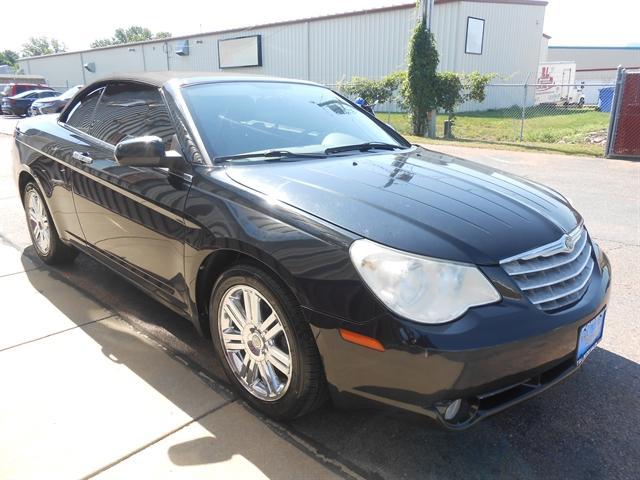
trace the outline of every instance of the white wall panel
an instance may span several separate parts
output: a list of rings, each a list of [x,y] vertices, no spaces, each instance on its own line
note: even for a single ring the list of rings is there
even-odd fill
[[[167,46],[164,42],[155,42],[151,43],[145,44],[141,47],[143,47],[145,70],[150,72],[159,71],[164,71],[168,70],[168,62],[166,50]]]
[[[640,67],[640,47],[607,48],[573,47],[572,48],[551,46],[548,50],[548,61],[571,61],[576,63],[577,70],[584,69],[593,69],[616,68],[620,65],[628,67]]]
[[[76,85],[85,83],[82,72],[81,56],[79,52],[51,57],[42,57],[25,61],[21,61],[22,67],[27,74],[36,74],[44,76],[48,84],[59,89],[64,87]]]
[[[84,71],[87,84],[100,78],[122,72],[140,72],[144,71],[143,44],[134,44],[115,48],[87,50],[82,53],[84,63],[95,63],[95,72]]]
[[[415,24],[415,15],[413,7],[394,10],[341,17],[310,22],[309,52],[310,64],[310,80],[322,83],[333,84],[347,80],[354,76],[361,76],[378,79],[392,72],[406,68],[406,55],[408,39]]]
[[[220,33],[201,34],[189,37],[189,56],[177,56],[175,49],[183,40],[171,39],[113,48],[90,50],[75,54],[36,58],[20,61],[24,68],[28,66],[28,73],[44,75],[50,83],[77,83],[83,75],[81,63],[95,62],[96,73],[83,72],[87,81],[120,72],[172,70],[193,71],[218,71],[218,40],[257,34],[262,36],[262,66],[230,69],[224,71],[305,79],[332,85],[359,76],[378,79],[394,71],[405,69],[408,43],[416,21],[416,12],[412,4],[383,10],[292,22]],[[528,74],[532,80],[537,70],[540,52],[545,9],[543,5],[517,5],[501,3],[460,1],[435,4],[432,27],[439,51],[441,71],[497,73],[499,82],[524,82]],[[465,54],[465,35],[468,16],[485,19],[483,55]],[[496,90],[489,94],[483,107],[498,108],[521,102],[517,95],[498,94]],[[465,105],[466,110],[479,106]]]

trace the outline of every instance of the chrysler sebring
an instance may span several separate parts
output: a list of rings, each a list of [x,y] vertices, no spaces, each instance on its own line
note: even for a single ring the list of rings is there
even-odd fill
[[[573,373],[596,346],[603,332],[611,275],[607,257],[590,236],[582,218],[567,199],[551,189],[522,178],[410,144],[400,134],[334,91],[308,82],[252,76],[166,72],[104,79],[82,89],[60,114],[26,119],[16,126],[14,148],[15,175],[35,251],[48,265],[70,262],[82,251],[108,266],[142,290],[191,321],[201,334],[209,337],[231,384],[248,403],[277,419],[290,419],[312,411],[330,397],[338,405],[374,404],[392,406],[426,415],[449,429],[463,429],[492,414],[538,394]]]

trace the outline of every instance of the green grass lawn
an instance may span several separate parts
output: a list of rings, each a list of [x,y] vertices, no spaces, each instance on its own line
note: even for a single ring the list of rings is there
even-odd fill
[[[566,108],[549,106],[528,108],[526,112],[522,143],[520,139],[521,118],[522,110],[515,108],[479,112],[461,113],[456,117],[453,129],[454,140],[435,140],[436,143],[447,142],[461,142],[470,146],[483,146],[493,148],[502,148],[534,150],[573,154],[602,156],[604,149],[603,144],[593,144],[588,142],[588,134],[606,133],[609,122],[609,113],[599,112],[589,108]],[[403,113],[390,113],[378,112],[378,118],[389,123],[402,134],[410,136],[411,130],[408,115]],[[437,115],[437,135],[441,138],[446,115]],[[429,142],[434,140],[412,137],[412,141]]]

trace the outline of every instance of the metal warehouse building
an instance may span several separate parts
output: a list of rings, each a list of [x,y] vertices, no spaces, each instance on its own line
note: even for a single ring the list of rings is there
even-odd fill
[[[407,45],[418,15],[415,2],[402,5],[193,35],[23,59],[19,62],[24,73],[43,75],[50,85],[61,88],[78,84],[86,84],[113,73],[170,70],[218,71],[223,70],[304,79],[334,86],[355,76],[378,79],[392,72],[406,68]],[[541,51],[541,42],[546,2],[533,0],[435,0],[432,27],[440,55],[440,71],[496,73],[499,81],[516,83],[535,78]],[[507,90],[499,95],[490,92],[485,107],[497,108],[509,106],[521,100],[521,90],[515,91],[513,99]]]
[[[570,61],[576,63],[576,82],[595,83],[608,83],[615,82],[617,73],[617,67],[621,65],[630,69],[640,69],[640,46],[617,47],[597,46],[548,46],[547,61]]]

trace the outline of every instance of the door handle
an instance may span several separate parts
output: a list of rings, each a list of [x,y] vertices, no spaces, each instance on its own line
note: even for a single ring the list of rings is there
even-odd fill
[[[75,151],[71,154],[73,158],[79,161],[87,164],[92,163],[93,160],[91,156],[90,156],[85,152],[81,152]]]

